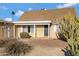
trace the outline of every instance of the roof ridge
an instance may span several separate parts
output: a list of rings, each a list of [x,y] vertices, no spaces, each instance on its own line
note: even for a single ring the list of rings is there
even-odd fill
[[[34,10],[28,11],[24,11],[24,13],[28,12],[32,12],[41,11],[52,11],[57,10],[68,9],[76,9],[73,7],[68,7],[64,8],[57,8],[53,9],[41,10]]]

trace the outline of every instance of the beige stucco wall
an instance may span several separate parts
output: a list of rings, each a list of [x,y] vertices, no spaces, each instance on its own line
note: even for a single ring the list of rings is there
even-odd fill
[[[12,26],[14,25],[10,26],[10,38],[14,38],[14,26]]]
[[[57,39],[56,32],[57,34],[55,26],[57,25],[51,25],[50,28],[50,38],[51,38]]]
[[[5,37],[3,35],[3,30],[1,25],[0,28],[0,38],[1,38]]]
[[[16,38],[20,38],[21,28],[21,26],[15,26],[15,34]]]
[[[35,33],[28,33],[34,38],[35,37],[34,34]]]

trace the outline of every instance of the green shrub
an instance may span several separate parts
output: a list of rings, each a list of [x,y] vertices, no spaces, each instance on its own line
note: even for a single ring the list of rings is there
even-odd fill
[[[68,44],[68,46],[69,47],[65,48],[66,52],[74,56],[79,55],[79,48],[78,50],[79,44],[79,20],[76,18],[72,18],[68,16],[67,16],[63,18],[60,24],[60,29],[63,34],[64,38],[65,37]]]
[[[28,34],[30,33],[25,32],[21,32],[20,35],[21,38],[30,38],[32,37]]]
[[[30,52],[31,48],[31,46],[29,46],[29,45],[17,40],[13,40],[15,41],[9,41],[6,45],[5,50],[7,54],[8,55],[17,56],[22,55],[26,55],[24,54]]]
[[[60,33],[57,33],[57,38],[59,39],[67,42],[67,40],[64,36],[62,32],[58,32]]]

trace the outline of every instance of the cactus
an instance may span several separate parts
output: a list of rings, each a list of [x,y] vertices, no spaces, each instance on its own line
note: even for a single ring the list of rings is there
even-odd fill
[[[74,56],[79,55],[79,42],[78,44],[79,38],[79,23],[78,18],[74,18],[76,17],[72,18],[68,16],[66,16],[61,20],[60,25],[60,32],[62,32],[67,41],[68,45],[69,46],[65,49],[69,51],[70,51],[71,55],[76,55]]]

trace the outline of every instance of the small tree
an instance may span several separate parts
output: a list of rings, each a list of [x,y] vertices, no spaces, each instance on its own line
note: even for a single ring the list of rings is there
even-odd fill
[[[68,52],[72,55],[79,55],[79,42],[78,44],[79,40],[79,23],[78,19],[74,17],[75,18],[68,17],[70,16],[66,16],[62,19],[64,20],[61,20],[60,25],[60,29],[63,34],[63,35],[66,39],[68,43],[68,48],[67,46],[66,51],[70,51]]]

